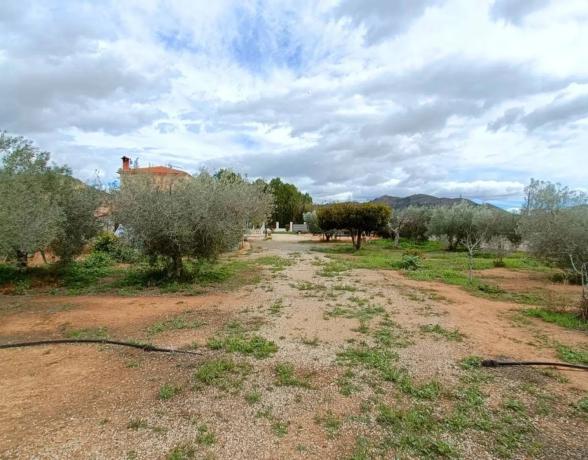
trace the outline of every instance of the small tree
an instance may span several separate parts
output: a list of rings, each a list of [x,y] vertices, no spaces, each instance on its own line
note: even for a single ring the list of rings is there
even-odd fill
[[[494,222],[495,229],[491,238],[487,241],[487,245],[493,250],[496,255],[496,259],[494,261],[495,267],[504,266],[504,258],[508,253],[510,251],[517,248],[521,242],[521,236],[518,230],[520,215],[511,213],[506,211],[504,212],[497,212],[495,223]]]
[[[463,231],[463,244],[467,250],[468,254],[468,279],[471,284],[473,279],[474,257],[479,250],[484,241],[488,241],[493,237],[498,235],[496,223],[498,214],[497,211],[492,210],[485,206],[475,206],[464,203],[456,206],[464,207],[459,211],[464,224]]]
[[[433,210],[428,226],[428,234],[434,236],[446,236],[448,243],[448,250],[452,251],[456,250],[458,245],[463,242],[465,235],[465,230],[469,223],[468,218],[469,210],[468,203],[463,202],[449,207],[438,207]]]
[[[389,228],[394,235],[394,246],[398,248],[400,244],[400,239],[404,226],[408,224],[409,218],[407,211],[408,208],[402,210],[393,212],[391,218],[389,222]]]
[[[353,246],[357,250],[361,249],[362,234],[377,231],[385,227],[391,216],[391,210],[387,205],[375,203],[338,203],[321,207],[317,212],[320,227],[324,230],[348,230],[351,234]]]
[[[326,240],[329,241],[332,236],[336,234],[337,230],[344,229],[344,203],[339,204],[325,205],[319,207],[316,211],[317,217],[317,222]]]
[[[401,211],[403,218],[403,224],[400,229],[400,236],[408,238],[417,241],[424,241],[427,237],[428,225],[431,218],[431,212],[430,208],[422,206],[409,206],[409,207]]]
[[[307,225],[309,231],[313,234],[318,234],[323,233],[319,223],[316,211],[312,210],[314,211],[306,212],[303,215],[303,220]]]
[[[530,184],[526,189],[526,200],[522,210],[521,220],[519,228],[524,239],[528,244],[530,250],[534,255],[543,259],[572,273],[577,276],[582,286],[582,295],[580,305],[580,315],[588,320],[588,195],[584,194],[559,185],[532,179]]]

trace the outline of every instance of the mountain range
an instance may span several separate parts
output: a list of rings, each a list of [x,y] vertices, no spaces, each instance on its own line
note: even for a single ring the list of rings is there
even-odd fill
[[[389,205],[392,209],[399,210],[404,209],[410,206],[425,206],[430,207],[451,206],[463,202],[478,206],[479,204],[471,200],[464,198],[451,198],[437,197],[425,194],[416,194],[405,197],[397,197],[386,195],[377,198],[371,201],[377,203],[383,203]],[[492,205],[487,205],[491,207],[496,207]]]

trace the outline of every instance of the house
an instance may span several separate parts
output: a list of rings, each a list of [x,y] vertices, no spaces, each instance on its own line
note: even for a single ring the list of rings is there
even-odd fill
[[[148,175],[153,178],[157,186],[161,188],[171,186],[175,181],[191,177],[189,173],[181,170],[166,166],[135,167],[131,167],[131,159],[126,156],[122,156],[122,168],[118,170],[121,180],[121,187],[128,178],[137,175]]]

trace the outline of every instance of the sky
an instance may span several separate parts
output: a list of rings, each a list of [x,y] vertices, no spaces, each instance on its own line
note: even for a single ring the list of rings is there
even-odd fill
[[[91,182],[98,176],[104,184],[116,180],[122,154],[137,160],[141,166],[165,164],[193,172],[229,167],[252,178],[280,177],[312,195],[316,202],[371,199],[385,194],[399,196],[420,193],[451,197],[461,196],[516,209],[531,177],[588,189],[588,0],[214,0],[133,0],[117,1],[1,0],[0,5],[0,130],[30,138],[58,163],[70,165],[75,176]]]

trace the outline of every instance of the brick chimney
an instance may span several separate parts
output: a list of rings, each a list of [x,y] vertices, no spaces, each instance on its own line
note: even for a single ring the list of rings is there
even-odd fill
[[[126,156],[123,156],[122,159],[122,171],[129,171],[130,169],[130,158]]]

